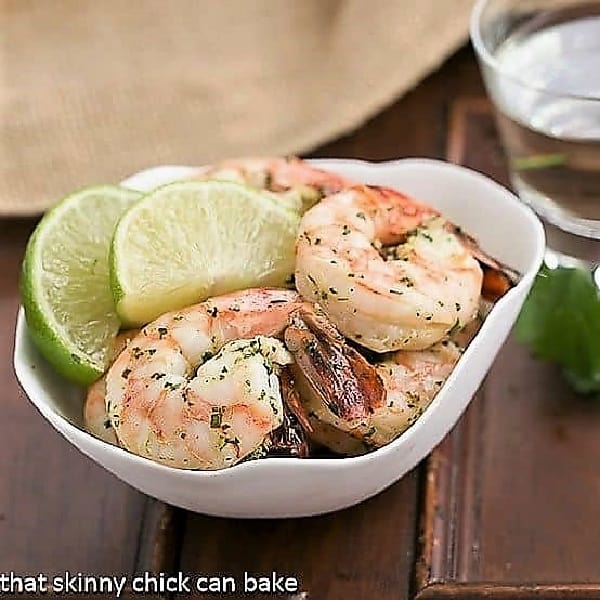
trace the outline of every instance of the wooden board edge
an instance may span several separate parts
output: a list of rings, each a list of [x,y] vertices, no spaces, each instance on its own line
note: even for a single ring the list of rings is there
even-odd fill
[[[419,531],[413,587],[416,599],[427,600],[450,598],[455,599],[488,598],[499,599],[520,598],[524,599],[543,598],[547,600],[600,598],[600,583],[566,583],[538,584],[534,582],[509,584],[496,582],[465,582],[467,578],[479,574],[479,544],[477,535],[481,510],[481,499],[477,493],[478,483],[481,477],[480,452],[472,449],[479,449],[484,442],[486,428],[485,401],[484,397],[473,403],[454,429],[432,453],[426,464],[420,516]],[[447,160],[468,167],[468,131],[470,119],[494,115],[491,105],[486,98],[459,98],[451,105],[448,114]],[[477,395],[485,395],[485,382]],[[460,543],[460,539],[469,540],[469,544]]]
[[[462,584],[453,584],[433,583],[419,590],[414,600],[437,600],[452,599],[471,600],[488,598],[494,600],[510,600],[516,598],[520,600],[530,600],[543,598],[545,600],[595,600],[600,598],[600,585],[594,584],[564,584],[542,585],[531,584],[517,585],[500,585],[492,583]]]
[[[185,516],[184,511],[147,496],[140,525],[140,530],[133,571],[135,573],[147,572],[158,573],[174,573],[178,567]]]
[[[459,512],[464,507],[459,500],[476,485],[478,461],[476,457],[468,456],[468,447],[473,440],[472,436],[481,437],[483,428],[483,413],[480,404],[472,404],[450,434],[433,450],[426,463],[424,489],[421,501],[421,513],[415,572],[415,589],[417,594],[432,585],[452,581],[465,571],[469,561],[477,563],[477,549],[471,548],[471,556],[459,556],[456,551],[460,548],[459,537],[465,533],[457,529],[457,525],[474,526],[471,521],[463,519]],[[448,160],[457,164],[464,164],[466,156],[467,121],[471,113],[489,113],[491,109],[488,99],[478,97],[457,99],[449,109],[446,154]],[[475,505],[473,514],[479,514],[479,509]]]
[[[452,163],[464,165],[465,161],[466,151],[465,145],[467,140],[466,132],[468,115],[474,113],[491,113],[493,110],[490,103],[486,98],[478,97],[468,97],[458,99],[451,105],[448,118],[448,134],[446,144],[446,159]]]
[[[479,497],[475,492],[480,475],[479,454],[468,450],[479,445],[484,432],[483,400],[475,401],[484,392],[480,389],[467,412],[453,430],[431,454],[426,464],[425,474],[426,480],[422,500],[417,563],[415,573],[415,589],[419,590],[436,583],[452,582],[464,578],[466,573],[477,571],[479,562],[479,547],[477,541],[477,530],[480,512]],[[460,542],[465,539],[472,541],[469,545]]]

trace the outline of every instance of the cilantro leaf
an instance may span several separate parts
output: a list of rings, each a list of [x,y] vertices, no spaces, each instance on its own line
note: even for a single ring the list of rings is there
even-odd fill
[[[548,269],[545,265],[538,274],[517,322],[516,329],[517,341],[529,345],[535,357],[561,365],[568,382],[578,392],[584,394],[600,394],[600,291],[594,283],[591,272],[583,269],[566,268]]]

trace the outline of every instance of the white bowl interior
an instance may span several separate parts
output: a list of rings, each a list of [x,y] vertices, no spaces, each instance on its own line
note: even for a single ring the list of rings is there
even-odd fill
[[[315,164],[363,182],[394,187],[431,204],[479,240],[485,251],[523,274],[520,283],[498,302],[438,395],[417,422],[395,441],[373,453],[361,457],[326,459],[297,459],[275,458],[245,463],[226,470],[214,472],[184,471],[162,466],[102,442],[82,430],[82,403],[84,391],[59,377],[39,354],[29,338],[22,309],[17,324],[15,346],[15,370],[24,390],[46,419],[78,448],[121,478],[141,490],[172,504],[215,515],[247,517],[271,517],[312,515],[345,507],[369,497],[392,483],[417,464],[453,426],[479,385],[514,322],[543,257],[544,239],[542,226],[532,212],[508,191],[482,175],[466,169],[438,161],[423,159],[407,159],[379,164],[348,160],[315,160]],[[122,185],[143,191],[187,176],[194,168],[165,166],[143,171],[124,181]],[[319,490],[317,494],[306,494],[309,489]]]

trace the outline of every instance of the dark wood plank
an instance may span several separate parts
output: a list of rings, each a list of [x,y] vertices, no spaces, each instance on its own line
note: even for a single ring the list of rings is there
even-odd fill
[[[177,571],[185,518],[185,511],[166,504],[153,498],[146,497],[143,513],[139,527],[140,533],[136,550],[136,558],[133,571],[139,573],[146,571],[154,573],[173,573]]]
[[[409,597],[413,568],[416,510],[419,493],[419,475],[415,470],[381,495],[361,505],[335,514],[309,519],[273,521],[233,521],[188,514],[180,567],[186,572],[219,573],[268,572],[275,570],[298,576],[309,598],[345,599],[400,599]],[[313,152],[310,156],[359,158],[378,160],[415,155],[442,157],[445,153],[447,109],[455,92],[471,95],[482,94],[482,86],[471,51],[465,49],[452,58],[443,68],[402,99],[353,133]]]
[[[525,349],[511,338],[502,350],[481,391],[456,429],[429,458],[417,584],[418,598],[593,598],[600,598],[600,445],[597,440],[600,427],[600,407],[578,398],[568,388],[555,367],[533,360]],[[449,154],[452,159],[487,173],[501,182],[507,182],[506,169],[489,105],[481,101],[460,101],[453,107]]]
[[[238,582],[243,582],[244,571],[256,574],[269,574],[273,571],[297,577],[308,598],[326,598],[330,600],[346,600],[350,598],[376,598],[383,600],[408,597],[408,574],[413,558],[416,512],[415,491],[418,474],[413,470],[403,481],[376,497],[358,506],[333,514],[304,519],[239,521],[190,515],[186,525],[181,567],[184,572],[232,574]],[[208,594],[206,598],[219,598]],[[319,493],[315,490],[306,493]]]
[[[0,359],[1,404],[0,437],[3,443],[0,455],[0,571],[53,574],[66,570],[102,574],[127,573],[134,569],[159,568],[163,563],[160,553],[148,553],[146,540],[153,527],[159,532],[161,522],[151,501],[118,480],[82,455],[51,428],[28,401],[18,387],[12,368],[13,337],[18,301],[17,287],[21,260],[27,238],[36,222],[28,220],[2,220],[0,224]],[[141,530],[143,514],[146,518],[143,537]]]
[[[422,590],[418,595],[418,600],[481,600],[485,599],[496,600],[566,600],[570,598],[581,600],[598,600],[598,585],[590,584],[537,585],[533,584],[529,585],[473,584],[449,584],[443,585],[437,584],[431,585]]]

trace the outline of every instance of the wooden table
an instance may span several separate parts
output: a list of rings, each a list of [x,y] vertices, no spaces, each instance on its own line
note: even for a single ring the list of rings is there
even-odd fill
[[[525,349],[509,339],[468,413],[430,458],[385,492],[359,506],[335,514],[309,519],[274,521],[238,521],[213,518],[172,509],[133,490],[85,458],[50,428],[20,392],[12,371],[12,342],[18,299],[17,284],[24,245],[36,222],[29,220],[0,220],[0,400],[2,408],[0,426],[0,572],[55,573],[66,570],[105,574],[153,570],[235,574],[278,571],[298,576],[305,594],[294,596],[320,600],[431,598],[600,598],[600,408],[577,399],[567,388],[554,368],[532,360]],[[350,135],[318,149],[311,156],[342,156],[379,160],[410,156],[445,157],[482,171],[504,183],[507,174],[472,52],[464,48],[437,72],[400,101]]]

